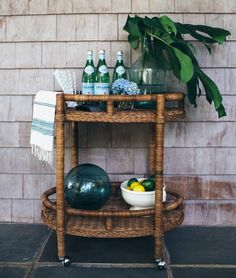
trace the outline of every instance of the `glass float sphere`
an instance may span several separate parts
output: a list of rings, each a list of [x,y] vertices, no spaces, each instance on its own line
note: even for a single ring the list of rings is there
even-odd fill
[[[100,167],[96,165],[92,164],[82,164],[76,166],[69,171],[65,178],[64,185],[65,198],[67,202],[71,207],[76,208],[90,210],[98,209],[102,207],[108,199],[111,193],[111,187],[110,180],[106,172]]]

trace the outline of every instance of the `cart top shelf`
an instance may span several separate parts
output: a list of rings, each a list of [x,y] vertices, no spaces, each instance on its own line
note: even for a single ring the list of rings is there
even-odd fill
[[[184,93],[165,93],[161,94],[141,95],[133,95],[129,96],[125,95],[93,96],[95,95],[89,96],[82,95],[64,94],[57,94],[57,107],[61,105],[62,109],[57,109],[57,112],[64,114],[64,121],[89,122],[97,122],[120,123],[156,123],[156,110],[144,109],[119,110],[114,108],[114,103],[117,102],[156,102],[156,103],[162,99],[163,101],[172,103],[171,107],[166,107],[164,112],[164,116],[166,121],[173,121],[182,119],[185,117],[184,102]],[[67,108],[64,109],[64,101],[87,102],[102,102],[106,103],[106,112],[90,112]]]

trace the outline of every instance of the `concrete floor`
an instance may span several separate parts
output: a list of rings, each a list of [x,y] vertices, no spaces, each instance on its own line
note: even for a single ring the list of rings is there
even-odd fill
[[[152,277],[185,278],[236,278],[236,228],[230,227],[181,227],[165,234],[165,258],[167,265],[164,271],[158,270],[153,262],[153,237],[125,239],[106,239],[86,238],[67,236],[67,255],[71,257],[72,261],[72,265],[66,268],[61,265],[57,258],[56,235],[44,225],[24,224],[8,224],[2,223],[0,226],[0,278],[43,277],[64,277],[71,278],[75,277],[88,278],[134,278]]]

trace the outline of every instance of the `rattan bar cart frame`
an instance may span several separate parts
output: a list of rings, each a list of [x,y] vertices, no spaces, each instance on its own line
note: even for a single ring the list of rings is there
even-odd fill
[[[163,269],[165,264],[163,257],[163,233],[181,224],[184,218],[183,209],[183,198],[176,193],[167,191],[168,198],[166,202],[162,202],[163,186],[163,166],[164,144],[164,127],[165,121],[175,121],[184,118],[185,114],[184,107],[184,95],[181,93],[171,93],[133,96],[125,96],[121,95],[111,96],[91,96],[73,95],[58,93],[56,104],[56,187],[50,189],[42,194],[42,221],[50,227],[56,230],[57,236],[58,256],[64,265],[69,265],[70,261],[66,256],[65,238],[66,234],[89,237],[103,237],[112,238],[131,237],[154,236],[155,240],[154,257],[159,269]],[[72,136],[73,140],[71,150],[72,166],[78,165],[78,122],[87,122],[120,123],[128,124],[131,123],[151,123],[149,155],[149,174],[155,174],[156,187],[155,192],[155,207],[151,209],[139,210],[130,210],[121,197],[119,186],[117,183],[112,183],[113,193],[108,202],[105,206],[98,210],[83,210],[71,208],[65,203],[64,194],[64,180],[65,140],[64,123],[67,121],[72,123]],[[66,101],[71,101],[82,102],[86,101],[93,102],[106,102],[106,112],[88,112],[67,108],[65,104]],[[133,102],[136,101],[141,102],[145,101],[156,102],[156,110],[118,110],[114,108],[114,103],[121,102]],[[174,108],[166,108],[165,102],[170,101],[179,104],[172,107]],[[50,200],[50,196],[56,193],[56,201]]]

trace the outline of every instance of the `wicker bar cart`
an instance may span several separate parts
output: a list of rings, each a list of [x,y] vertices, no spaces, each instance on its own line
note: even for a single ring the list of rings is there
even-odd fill
[[[65,238],[66,234],[88,237],[119,238],[130,237],[155,236],[154,258],[159,269],[163,269],[165,265],[163,257],[163,236],[164,232],[172,229],[182,223],[184,217],[183,210],[183,198],[176,193],[167,191],[167,202],[162,202],[163,188],[163,165],[164,143],[164,125],[165,121],[175,121],[184,118],[185,114],[183,102],[185,96],[181,93],[171,93],[133,96],[125,96],[121,95],[111,96],[91,96],[73,95],[58,93],[56,107],[56,187],[50,189],[42,194],[42,221],[51,228],[56,230],[57,235],[58,253],[59,260],[66,266],[70,264],[70,259],[66,256],[65,245]],[[72,130],[73,142],[71,150],[72,158],[72,166],[78,165],[78,122],[85,122],[120,123],[126,124],[133,123],[151,123],[149,155],[149,170],[150,174],[155,174],[156,187],[155,192],[155,207],[150,209],[136,210],[131,210],[121,197],[119,183],[112,183],[112,188],[113,194],[105,205],[101,209],[95,210],[84,210],[72,208],[66,205],[64,197],[64,171],[65,149],[65,141],[64,124],[66,120],[72,123]],[[65,102],[70,101],[82,102],[86,101],[93,102],[102,102],[106,103],[106,112],[87,112],[65,107]],[[132,101],[143,102],[147,101],[156,103],[156,110],[118,110],[114,108],[114,104],[118,102],[134,102]],[[165,104],[170,101],[173,103],[172,108],[166,108]],[[56,202],[49,197],[56,194]]]

